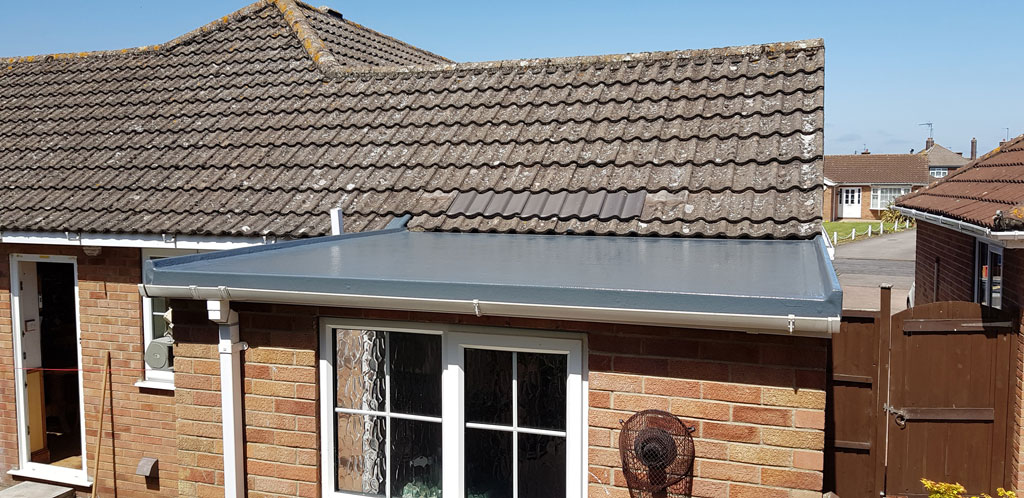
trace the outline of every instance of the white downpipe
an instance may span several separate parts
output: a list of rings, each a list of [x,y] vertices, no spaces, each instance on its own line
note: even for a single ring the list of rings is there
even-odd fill
[[[230,302],[226,300],[207,300],[208,318],[219,325],[219,337],[218,350],[220,358],[220,370],[222,409],[222,420],[224,471],[224,490],[226,498],[240,498],[245,496],[245,476],[243,454],[242,385],[240,375],[240,351],[247,348],[246,344],[240,341],[238,314],[230,309]]]

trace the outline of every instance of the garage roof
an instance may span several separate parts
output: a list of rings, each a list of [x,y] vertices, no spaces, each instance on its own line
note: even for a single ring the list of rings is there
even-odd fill
[[[330,237],[146,262],[142,293],[153,296],[296,303],[409,310],[455,312],[737,329],[796,328],[787,332],[824,335],[830,318],[839,317],[843,295],[821,240],[703,239],[424,232],[396,229]],[[709,324],[695,315],[716,315]],[[791,318],[812,322],[792,323]]]

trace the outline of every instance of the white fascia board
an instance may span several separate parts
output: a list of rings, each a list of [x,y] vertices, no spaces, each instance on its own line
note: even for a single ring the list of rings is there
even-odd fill
[[[930,223],[962,233],[996,242],[1006,248],[1015,249],[1024,248],[1024,231],[994,231],[989,228],[950,218],[909,208],[897,206],[896,209],[903,215],[916,220]]]
[[[342,294],[220,287],[174,286],[139,284],[140,294],[145,297],[158,297],[215,300],[232,300],[271,303],[449,313],[580,321],[740,331],[769,334],[817,337],[827,338],[839,331],[840,317],[822,317],[778,316],[634,309],[608,308],[484,301]]]
[[[2,231],[0,235],[0,243],[79,246],[148,248],[218,250],[240,248],[277,242],[275,237],[239,237],[165,234],[105,234],[72,232]]]

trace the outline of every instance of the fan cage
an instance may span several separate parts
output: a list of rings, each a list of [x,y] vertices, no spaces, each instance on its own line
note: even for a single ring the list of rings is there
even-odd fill
[[[623,471],[632,498],[647,498],[690,497],[692,490],[694,445],[690,429],[671,413],[658,410],[644,410],[633,415],[623,423],[619,438],[619,447]]]

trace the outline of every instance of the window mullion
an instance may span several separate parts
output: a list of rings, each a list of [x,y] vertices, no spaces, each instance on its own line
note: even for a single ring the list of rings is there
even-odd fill
[[[512,441],[512,481],[513,491],[512,498],[518,498],[518,406],[518,363],[517,358],[518,352],[513,351],[511,356],[512,360],[512,416],[511,425],[512,429],[511,433]]]
[[[391,472],[392,468],[391,455],[391,427],[392,423],[391,414],[391,375],[390,352],[390,344],[391,332],[385,332],[384,370],[385,374],[385,436],[385,496],[391,498]]]

